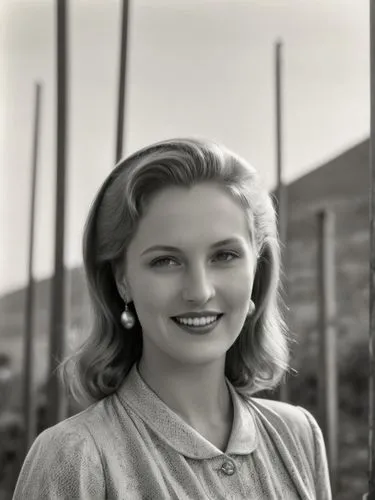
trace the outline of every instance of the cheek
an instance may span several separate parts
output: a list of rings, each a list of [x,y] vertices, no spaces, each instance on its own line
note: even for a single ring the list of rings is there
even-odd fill
[[[149,276],[145,277],[138,274],[137,278],[134,282],[135,286],[133,288],[133,299],[138,315],[153,315],[168,312],[176,299],[178,292],[178,287],[175,280],[165,277],[161,280],[159,276],[154,278]]]
[[[241,310],[248,307],[251,296],[253,285],[253,273],[245,269],[242,272],[232,276],[231,280],[227,280],[227,284],[225,288],[226,292],[227,299],[230,303],[233,308]]]
[[[237,309],[241,309],[248,306],[251,296],[251,284],[245,286],[237,284],[239,286],[231,286],[228,290],[228,297],[233,307]]]

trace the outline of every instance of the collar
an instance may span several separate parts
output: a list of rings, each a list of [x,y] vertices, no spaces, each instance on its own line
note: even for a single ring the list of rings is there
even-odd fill
[[[223,455],[223,452],[213,445],[165,404],[159,397],[146,383],[142,378],[137,367],[137,363],[134,364],[117,392],[120,400],[125,408],[130,407],[158,436],[162,440],[179,453],[189,458],[202,459],[207,459]],[[234,454],[244,455],[249,454],[255,450],[258,441],[255,421],[251,406],[246,401],[235,389],[226,377],[226,381],[233,403],[234,415],[232,429],[225,455]]]

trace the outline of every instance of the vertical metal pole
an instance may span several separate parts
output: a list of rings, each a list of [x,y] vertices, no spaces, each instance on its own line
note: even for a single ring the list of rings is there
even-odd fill
[[[318,380],[318,395],[320,422],[325,439],[330,473],[332,492],[335,496],[337,489],[338,455],[338,405],[337,382],[337,352],[336,329],[334,324],[336,317],[335,248],[335,218],[333,213],[324,210],[317,213],[318,231],[318,294],[319,331],[320,337]]]
[[[283,183],[283,169],[282,134],[282,48],[283,46],[281,41],[277,41],[275,48],[275,67],[276,115],[276,153],[277,175],[277,205],[278,225],[279,235],[282,251],[282,259],[283,269],[286,265],[286,251],[287,229],[287,194],[285,185]],[[278,398],[284,401],[288,401],[288,393],[287,380],[279,388]],[[287,282],[283,283],[285,295],[287,295]]]
[[[66,400],[56,372],[56,368],[63,358],[65,349],[65,285],[64,252],[65,218],[66,162],[67,120],[67,23],[67,0],[57,0],[57,125],[57,146],[56,201],[55,224],[55,267],[52,285],[52,303],[50,333],[50,377],[48,383],[48,423],[50,427],[66,417]]]
[[[285,228],[284,227],[280,220],[281,213],[281,208],[284,208],[282,202],[283,189],[282,172],[282,121],[282,50],[283,46],[281,41],[276,42],[276,61],[275,59],[276,66],[275,71],[276,77],[275,81],[276,85],[275,89],[276,93],[276,149],[277,171],[277,193],[279,213],[280,235],[282,237],[282,231],[280,230]]]
[[[126,78],[127,56],[128,26],[128,20],[129,0],[122,0],[122,12],[121,35],[120,60],[119,69],[118,105],[117,110],[117,125],[116,148],[116,163],[121,159],[123,151],[124,125],[125,103],[125,90]]]
[[[33,267],[34,245],[35,211],[36,188],[39,145],[39,135],[41,92],[41,84],[35,83],[35,107],[33,137],[32,163],[31,198],[30,202],[29,223],[30,230],[29,235],[28,270],[28,282],[26,290],[25,325],[25,332],[23,382],[23,407],[25,423],[25,430],[23,448],[23,453],[25,456],[36,436],[36,406],[34,398],[34,359],[33,355],[34,319],[34,288]]]
[[[374,355],[375,349],[375,247],[375,136],[374,138],[375,130],[375,0],[370,0],[370,106],[370,163],[369,167],[370,179],[370,209],[369,218],[370,240],[369,284],[369,441],[368,445],[369,449],[368,478],[368,493],[362,498],[375,499],[375,435],[374,431],[375,425],[375,359]]]

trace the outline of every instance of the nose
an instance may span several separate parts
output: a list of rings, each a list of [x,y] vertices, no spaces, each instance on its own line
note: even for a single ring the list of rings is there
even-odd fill
[[[196,268],[188,270],[186,273],[183,288],[183,300],[189,302],[193,302],[201,304],[208,302],[211,298],[215,296],[215,287],[212,278],[204,267],[205,266],[197,266]]]

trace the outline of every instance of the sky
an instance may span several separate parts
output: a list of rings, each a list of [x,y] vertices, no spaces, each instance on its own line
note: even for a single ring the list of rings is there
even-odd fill
[[[124,156],[153,141],[179,136],[201,136],[218,140],[246,158],[258,169],[267,187],[272,190],[276,182],[275,149],[275,101],[274,48],[277,38],[283,41],[283,180],[290,183],[368,136],[370,119],[368,0],[131,0],[129,16],[128,69],[126,86]],[[42,100],[40,150],[38,166],[34,274],[36,280],[50,276],[53,269],[55,205],[56,135],[56,53],[55,0],[0,0],[0,118],[0,295],[26,285],[27,272],[30,198],[32,135],[35,82],[42,82]],[[82,229],[91,202],[102,181],[114,166],[121,13],[119,0],[69,0],[68,71],[69,84],[67,174],[67,204],[65,260],[67,267],[80,265]]]

